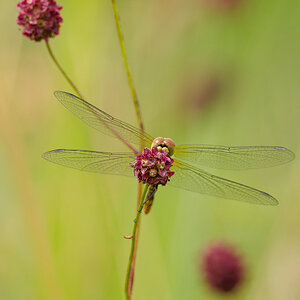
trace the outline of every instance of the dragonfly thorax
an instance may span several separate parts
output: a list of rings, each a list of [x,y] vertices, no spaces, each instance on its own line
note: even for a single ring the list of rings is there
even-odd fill
[[[151,150],[153,147],[157,147],[158,151],[160,151],[162,150],[166,152],[171,156],[174,155],[175,147],[175,143],[172,139],[168,138],[158,137],[154,139],[151,146]]]

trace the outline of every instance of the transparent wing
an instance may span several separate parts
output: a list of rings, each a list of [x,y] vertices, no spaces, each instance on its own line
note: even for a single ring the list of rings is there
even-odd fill
[[[133,153],[118,153],[100,152],[94,151],[78,150],[58,149],[47,152],[42,155],[43,158],[51,162],[68,167],[76,169],[83,171],[99,173],[106,174],[113,174],[118,175],[133,176],[133,169],[129,165],[130,162],[133,162],[135,157]]]
[[[69,93],[61,91],[57,91],[53,93],[59,101],[69,110],[75,115],[88,125],[98,130],[103,133],[111,136],[116,137],[112,130],[116,131],[117,133],[127,141],[136,145],[140,145],[142,141],[145,146],[150,147],[152,143],[153,139],[151,136],[143,132],[137,128],[127,123],[117,119],[113,117],[89,103],[84,100],[77,97]]]
[[[203,166],[220,169],[249,169],[270,167],[286,163],[294,159],[294,153],[287,148],[276,146],[247,146],[235,147],[208,145],[178,145],[175,150],[175,156],[180,159],[194,163]]]
[[[169,184],[175,187],[203,194],[246,202],[254,204],[277,205],[278,201],[270,195],[264,192],[239,183],[216,176],[208,173],[177,160],[175,160],[172,169],[175,173],[170,179]]]

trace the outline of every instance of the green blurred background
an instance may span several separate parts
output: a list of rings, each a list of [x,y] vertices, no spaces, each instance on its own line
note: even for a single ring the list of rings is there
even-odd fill
[[[15,22],[17,14],[15,1],[0,1],[0,60],[0,299],[124,299],[124,280],[131,243],[121,236],[131,234],[135,212],[137,185],[135,179],[85,173],[51,164],[41,159],[41,153],[56,148],[67,148],[109,151],[123,151],[124,147],[119,141],[103,135],[88,127],[60,105],[53,95],[54,90],[72,91],[52,62],[43,43],[35,43],[22,36]],[[196,143],[238,145],[279,145],[289,147],[299,158],[300,100],[300,1],[243,0],[232,6],[223,4],[221,0],[159,1],[118,1],[129,60],[140,101],[145,128],[151,135],[171,137],[178,143]],[[199,271],[199,257],[205,246],[212,241],[223,240],[230,242],[243,254],[247,270],[247,280],[241,289],[226,299],[290,299],[300,299],[300,164],[297,158],[292,163],[274,168],[241,172],[209,171],[269,192],[280,200],[279,207],[257,206],[195,194],[166,187],[160,189],[150,215],[143,216],[133,299],[222,299],[206,286]],[[108,113],[132,124],[137,123],[119,47],[110,1],[97,1],[61,0],[63,22],[59,36],[50,41],[54,53],[88,100]]]

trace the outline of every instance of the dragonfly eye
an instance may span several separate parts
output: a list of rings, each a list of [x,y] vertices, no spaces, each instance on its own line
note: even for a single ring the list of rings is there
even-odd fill
[[[162,137],[158,137],[154,139],[152,143],[151,148],[156,147],[157,147],[163,144],[164,140],[164,138]]]
[[[154,139],[154,140],[152,143],[151,150],[153,147],[157,147],[158,151],[160,151],[162,150],[166,152],[171,156],[174,154],[175,146],[175,144],[173,140],[169,138],[157,137],[159,138]]]
[[[172,139],[168,138],[165,138],[164,141],[165,145],[168,149],[168,152],[170,156],[174,155],[175,147],[175,143]]]

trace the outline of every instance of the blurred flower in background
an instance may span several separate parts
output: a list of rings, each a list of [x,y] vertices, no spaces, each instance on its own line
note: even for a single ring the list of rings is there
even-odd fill
[[[47,42],[49,38],[53,37],[59,33],[60,24],[63,20],[60,14],[62,7],[52,0],[23,0],[17,4],[17,6],[19,13],[17,20],[17,24],[23,28],[22,33],[26,36],[30,38],[31,40],[40,41],[44,39]]]
[[[202,254],[200,258],[200,263],[201,273],[204,272],[205,279],[211,288],[216,291],[222,293],[227,293],[236,290],[241,284],[243,282],[245,270],[240,254],[237,253],[234,247],[224,242],[218,242],[209,245]]]

